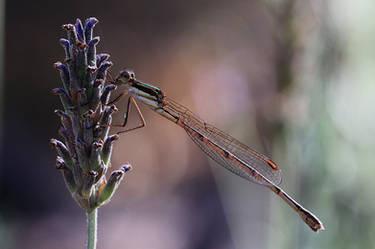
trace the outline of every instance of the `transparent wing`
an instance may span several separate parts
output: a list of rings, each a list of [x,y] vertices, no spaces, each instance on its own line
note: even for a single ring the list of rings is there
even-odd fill
[[[236,160],[232,160],[216,150],[216,147],[221,149],[221,150],[231,154],[240,162],[251,170],[262,176],[275,185],[279,185],[282,178],[281,170],[277,166],[271,159],[245,145],[229,135],[211,125],[206,123],[186,108],[179,104],[168,98],[164,108],[170,113],[179,117],[180,120],[186,128],[185,129],[194,142],[209,156],[217,162],[232,172],[243,177],[240,172],[239,166],[236,164]],[[257,180],[252,179],[252,181],[263,184],[267,181],[260,182]],[[203,141],[199,136],[206,138],[209,143]]]
[[[245,165],[243,165],[240,161],[235,158],[228,157],[226,153],[218,147],[212,143],[208,141],[202,140],[202,135],[193,130],[186,127],[185,129],[190,138],[199,146],[202,151],[206,153],[209,157],[228,170],[235,174],[255,183],[263,185],[269,185],[271,184],[267,181],[260,175],[255,171]],[[241,163],[243,166],[245,167],[241,167]]]

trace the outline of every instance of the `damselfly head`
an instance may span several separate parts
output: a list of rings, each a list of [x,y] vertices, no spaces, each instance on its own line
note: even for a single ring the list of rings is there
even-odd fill
[[[135,77],[135,73],[131,70],[130,69],[126,69],[121,71],[120,72],[115,81],[115,83],[119,85],[124,84],[129,84],[133,83],[136,79]]]

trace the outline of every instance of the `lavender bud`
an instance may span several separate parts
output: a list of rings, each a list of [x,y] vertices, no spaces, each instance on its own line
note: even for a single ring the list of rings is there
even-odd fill
[[[102,112],[102,105],[97,105],[95,110],[92,116],[92,119],[94,124],[98,124],[101,118]]]
[[[84,29],[86,41],[88,42],[92,40],[93,34],[93,28],[98,22],[98,20],[94,17],[90,17],[92,18],[88,18],[86,21]]]
[[[112,62],[108,61],[106,61],[102,63],[98,68],[96,76],[97,79],[105,79],[106,74],[108,69],[113,65]]]
[[[61,110],[54,110],[55,114],[59,116],[62,124],[65,129],[73,131],[72,130],[72,123],[70,118],[68,114]]]
[[[61,27],[67,31],[68,39],[70,43],[70,45],[72,45],[75,50],[76,48],[76,42],[78,38],[77,35],[76,30],[74,26],[75,25],[69,24],[65,24]]]
[[[67,167],[70,169],[72,168],[72,159],[69,151],[65,145],[60,141],[55,139],[51,139],[50,141],[50,145],[55,149],[57,153],[64,161]]]
[[[87,57],[88,65],[92,66],[96,66],[96,45],[99,43],[100,39],[99,37],[96,37],[89,41],[88,46]]]
[[[66,56],[65,61],[69,61],[71,57],[70,47],[70,43],[67,39],[61,38],[60,40],[60,44],[63,46],[65,53]]]
[[[69,73],[68,69],[65,65],[60,62],[56,62],[54,65],[55,68],[59,70],[60,74],[60,77],[64,87],[64,90],[67,92],[69,92],[70,81],[69,77]]]
[[[109,54],[101,53],[103,54],[98,54],[96,57],[96,64],[97,62],[96,66],[99,67],[103,62],[108,60],[110,57],[110,55]]]
[[[76,71],[78,76],[79,82],[81,82],[82,83],[78,85],[81,87],[85,87],[83,83],[85,79],[86,73],[87,64],[87,60],[85,48],[87,45],[77,40],[76,45],[77,43],[77,52],[76,59],[75,64],[76,62],[75,69]]]
[[[98,195],[97,202],[96,200],[96,205],[99,206],[103,205],[109,201],[113,195],[115,191],[119,185],[124,176],[125,172],[129,171],[131,168],[130,164],[127,164],[123,166],[118,170],[113,171],[110,176],[107,183],[106,184]]]
[[[92,99],[93,95],[93,87],[95,79],[95,73],[97,69],[95,66],[87,66],[86,70],[86,74],[85,78],[84,86],[87,90],[87,95],[89,99]]]
[[[94,170],[98,170],[100,168],[101,162],[101,157],[100,157],[102,146],[103,148],[103,141],[100,140],[97,142],[92,143],[90,157],[90,169]]]
[[[102,151],[102,159],[105,165],[107,165],[109,162],[111,155],[113,146],[112,146],[114,142],[115,141],[119,139],[119,135],[115,134],[110,136],[105,140]]]
[[[93,89],[93,98],[92,96],[91,101],[92,105],[91,108],[93,108],[93,106],[97,106],[100,102],[100,98],[105,81],[102,79],[98,79],[94,82]]]
[[[99,170],[98,171],[97,170],[98,174],[96,181],[97,183],[103,176],[104,178],[107,171],[108,167],[106,165],[105,166],[103,162],[101,162]]]
[[[83,26],[81,21],[78,17],[76,20],[75,27],[77,34],[78,38],[81,42],[86,43],[85,38],[84,32],[83,30]]]
[[[56,169],[61,170],[63,175],[64,180],[67,187],[71,193],[75,192],[76,188],[76,184],[74,180],[74,177],[72,172],[66,165],[63,159],[62,159],[58,157],[56,159]]]
[[[101,103],[105,105],[107,105],[109,101],[110,95],[111,92],[117,88],[115,85],[111,84],[105,87],[103,92],[100,98]]]
[[[112,118],[111,115],[119,109],[115,108],[117,107],[113,105],[111,106],[106,106],[106,108],[104,110],[102,117],[100,121],[100,125],[101,125],[99,132],[98,137],[100,137],[102,140],[108,136],[108,134],[111,122],[112,122]]]
[[[89,198],[91,194],[94,187],[94,185],[93,185],[97,175],[97,172],[93,170],[90,170],[87,174],[87,175],[84,180],[83,186],[81,192],[82,197],[86,198],[87,199]]]
[[[60,88],[56,88],[51,90],[52,94],[57,95],[60,97],[60,101],[61,101],[65,110],[65,111],[69,110],[72,104],[71,103],[70,98],[68,94],[64,89]]]

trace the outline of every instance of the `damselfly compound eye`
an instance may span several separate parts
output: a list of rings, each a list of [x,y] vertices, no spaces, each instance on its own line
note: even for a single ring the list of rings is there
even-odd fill
[[[126,69],[120,72],[120,77],[124,79],[126,81],[134,81],[135,79],[135,74],[132,70]]]

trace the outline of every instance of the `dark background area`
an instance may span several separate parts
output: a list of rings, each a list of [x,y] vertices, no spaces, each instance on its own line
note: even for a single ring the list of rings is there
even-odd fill
[[[373,198],[374,152],[374,90],[373,15],[375,8],[369,0],[357,4],[335,1],[111,1],[104,1],[6,1],[5,16],[4,44],[2,101],[2,154],[0,172],[0,249],[55,248],[82,248],[85,240],[86,218],[65,188],[61,174],[54,168],[55,153],[48,145],[49,139],[57,136],[59,122],[53,111],[61,107],[58,98],[49,92],[60,85],[59,75],[52,64],[65,57],[58,39],[66,36],[60,25],[94,16],[100,20],[93,33],[101,38],[97,52],[109,53],[114,64],[110,71],[115,75],[124,67],[132,68],[140,80],[153,84],[166,91],[168,96],[189,108],[203,118],[247,144],[272,157],[282,167],[284,178],[282,187],[298,201],[322,219],[327,230],[315,235],[291,209],[264,187],[250,183],[230,174],[207,158],[189,139],[183,130],[141,106],[148,127],[123,136],[115,146],[111,164],[114,169],[129,161],[134,168],[126,177],[111,202],[99,210],[99,235],[98,248],[293,248],[370,248],[375,242],[372,235],[375,230],[373,219],[375,204]],[[120,122],[126,100],[122,100],[115,121]],[[131,124],[137,123],[132,114]]]

